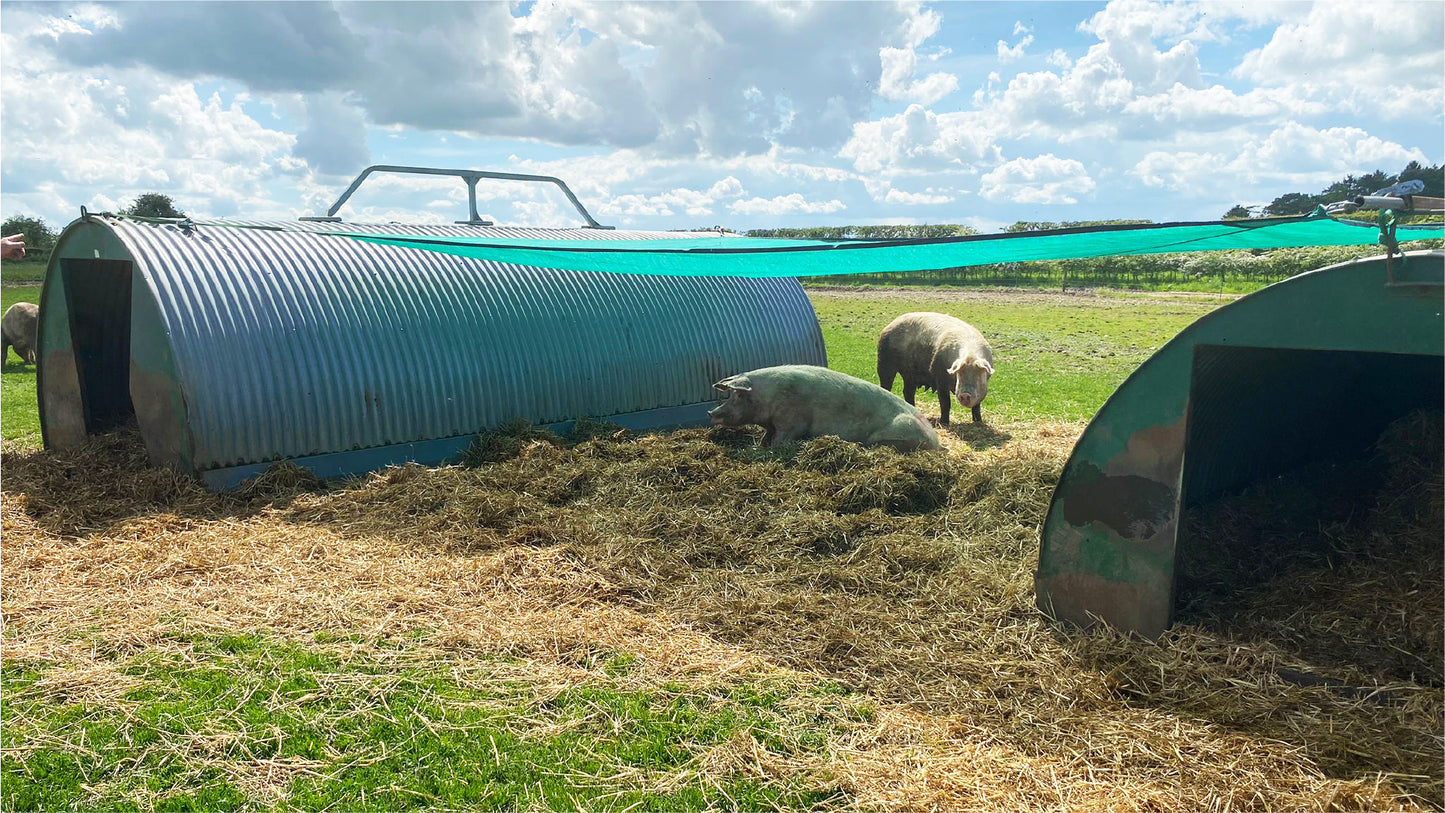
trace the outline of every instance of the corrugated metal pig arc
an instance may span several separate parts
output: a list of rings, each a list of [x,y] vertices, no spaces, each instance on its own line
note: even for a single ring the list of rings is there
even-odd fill
[[[468,357],[466,344],[459,343],[451,354],[433,343],[419,341],[413,346],[408,345],[407,336],[398,337],[397,347],[403,358],[411,357],[412,362],[436,371],[436,376],[429,379],[422,400],[434,410],[438,424],[444,426],[456,426],[462,423],[456,400],[448,394],[465,387],[465,381],[461,373],[461,362]],[[459,324],[461,320],[455,310],[450,289],[456,284],[454,276],[444,264],[439,269],[441,283],[436,286],[436,301],[412,300],[413,309],[408,313],[408,324]],[[415,278],[423,275],[424,271],[413,257],[406,257],[402,269],[406,278]],[[419,340],[422,332],[414,330],[417,334]]]
[[[275,385],[282,391],[295,393],[298,397],[282,416],[285,426],[279,427],[281,436],[290,448],[303,448],[307,442],[303,435],[303,426],[317,426],[321,431],[318,440],[323,448],[336,446],[340,439],[329,432],[333,424],[322,420],[321,403],[336,403],[340,396],[334,386],[328,354],[306,352],[300,348],[310,334],[305,332],[305,325],[314,325],[323,337],[332,319],[318,309],[322,298],[304,293],[311,280],[294,264],[295,253],[281,250],[286,246],[286,241],[276,241],[276,245],[257,249],[265,264],[265,275],[269,284],[263,287],[259,307],[269,312],[269,359],[276,369]],[[299,283],[295,288],[273,284],[276,278],[293,278]]]
[[[321,423],[314,387],[326,387],[331,379],[325,368],[326,358],[297,351],[298,342],[305,341],[299,335],[298,322],[319,324],[322,320],[313,303],[320,300],[310,296],[298,296],[297,290],[272,284],[261,287],[258,309],[269,314],[264,328],[270,334],[267,343],[267,358],[276,369],[275,385],[279,390],[296,393],[299,397],[280,416],[285,425],[275,429],[289,447],[298,448],[305,444],[301,427]],[[257,247],[257,255],[264,264],[264,276],[269,282],[279,277],[296,276],[288,253],[280,250],[285,244],[277,240],[277,246]],[[306,284],[303,276],[297,281]]]
[[[827,363],[812,307],[796,281],[600,274],[528,268],[316,234],[337,229],[336,224],[292,223],[201,224],[188,228],[90,217],[68,227],[56,254],[67,262],[89,262],[91,245],[105,243],[101,231],[114,235],[134,266],[134,297],[153,297],[156,325],[139,325],[168,346],[175,398],[187,426],[172,434],[193,446],[178,453],[185,462],[164,461],[198,473],[271,461],[463,437],[519,417],[541,424],[586,416],[607,417],[677,407],[706,409],[715,399],[714,380],[771,363]],[[690,234],[482,228],[462,226],[364,226],[368,232],[543,239],[666,239]],[[133,368],[151,371],[159,361],[132,358]]]
[[[352,372],[365,383],[358,407],[358,420],[370,426],[366,445],[388,445],[406,436],[402,423],[409,414],[422,425],[442,427],[437,417],[419,395],[429,379],[409,376],[408,371],[416,368],[400,353],[400,347],[418,342],[418,331],[414,330],[408,335],[405,314],[389,283],[395,276],[382,277],[378,268],[374,266],[354,277],[354,286],[360,289],[361,297],[343,296],[342,301],[353,306],[367,301],[376,306],[369,312],[356,311],[352,317],[354,325],[363,326],[356,337],[366,348],[365,358],[358,361]],[[336,240],[337,247],[361,268],[366,260],[350,241]],[[389,258],[393,267],[401,265],[399,258]],[[365,327],[368,318],[373,322],[370,330]]]

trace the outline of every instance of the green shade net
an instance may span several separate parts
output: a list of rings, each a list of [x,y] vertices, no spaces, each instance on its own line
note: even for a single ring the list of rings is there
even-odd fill
[[[409,236],[332,232],[335,236],[502,263],[563,270],[678,276],[788,277],[921,271],[1012,262],[1237,249],[1265,249],[1313,246],[1371,245],[1380,242],[1381,228],[1316,216],[1260,219],[1220,222],[1110,226],[950,238],[874,241],[824,241],[716,236],[652,240],[537,240],[506,238]],[[1398,241],[1445,238],[1445,225],[1397,226],[1393,237]]]

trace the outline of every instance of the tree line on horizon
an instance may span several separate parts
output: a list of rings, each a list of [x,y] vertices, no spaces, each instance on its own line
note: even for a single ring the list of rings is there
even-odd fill
[[[45,259],[54,245],[59,234],[40,218],[27,215],[15,215],[5,220],[0,226],[0,233],[7,235],[22,233],[26,236],[27,260]],[[121,210],[121,214],[134,217],[163,218],[186,218],[186,214],[178,208],[169,196],[158,193],[146,193],[139,196],[128,206]]]
[[[1331,184],[1316,194],[1293,192],[1282,195],[1260,208],[1258,216],[1287,216],[1307,214],[1319,206],[1372,194],[1398,183],[1420,179],[1424,184],[1423,196],[1445,197],[1445,168],[1439,165],[1423,166],[1417,161],[1411,161],[1399,174],[1391,176],[1379,170],[1357,177],[1352,174]],[[1225,213],[1223,219],[1238,219],[1257,215],[1249,208],[1239,203]]]

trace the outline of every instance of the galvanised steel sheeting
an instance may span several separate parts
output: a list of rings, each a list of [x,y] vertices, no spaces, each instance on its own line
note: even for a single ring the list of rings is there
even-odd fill
[[[714,402],[712,383],[734,373],[779,363],[827,364],[812,306],[795,279],[671,278],[555,271],[479,261],[316,234],[356,227],[327,223],[199,223],[190,227],[91,217],[113,231],[135,263],[136,297],[151,296],[170,350],[188,428],[188,469],[198,472],[247,464],[469,435],[520,417],[539,424]],[[437,226],[364,226],[374,232],[544,239],[661,239],[692,236],[684,233]]]

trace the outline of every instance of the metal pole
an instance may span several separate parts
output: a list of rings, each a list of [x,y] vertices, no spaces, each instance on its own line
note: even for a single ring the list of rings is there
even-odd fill
[[[477,178],[465,178],[468,189],[468,202],[470,217],[470,222],[475,225],[482,225],[480,216],[477,209],[476,198],[476,192]],[[484,225],[492,225],[489,222]]]

